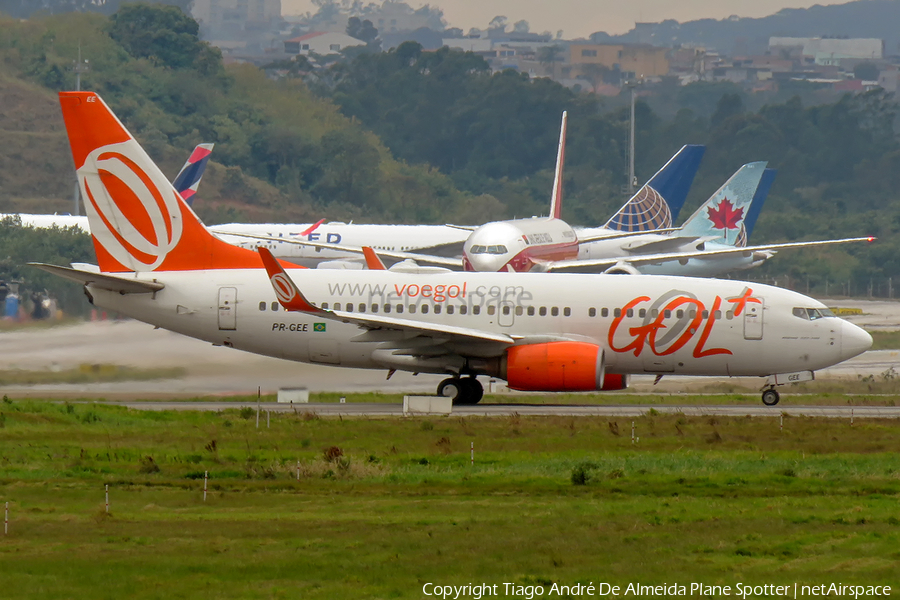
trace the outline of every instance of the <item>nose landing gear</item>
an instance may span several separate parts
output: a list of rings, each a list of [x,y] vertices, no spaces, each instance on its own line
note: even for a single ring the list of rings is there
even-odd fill
[[[780,396],[778,392],[773,387],[765,388],[762,394],[762,402],[767,406],[774,406],[778,404],[780,400]]]
[[[445,379],[438,385],[437,392],[438,395],[451,398],[453,405],[475,405],[483,398],[483,387],[479,381],[474,377],[457,377]]]

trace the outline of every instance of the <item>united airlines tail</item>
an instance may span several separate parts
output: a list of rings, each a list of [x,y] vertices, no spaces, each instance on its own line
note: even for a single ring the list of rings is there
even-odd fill
[[[685,145],[603,226],[607,228],[625,232],[639,232],[672,227],[685,201],[706,148],[701,145]]]
[[[766,162],[754,162],[743,166],[712,196],[691,215],[682,227],[678,235],[702,237],[730,246],[738,245],[741,241],[746,245],[747,234],[745,220],[766,168]]]
[[[261,267],[258,255],[252,251],[227,244],[211,234],[160,170],[99,96],[92,92],[61,92],[59,96],[64,120],[87,213],[99,267],[104,272],[187,270]]]

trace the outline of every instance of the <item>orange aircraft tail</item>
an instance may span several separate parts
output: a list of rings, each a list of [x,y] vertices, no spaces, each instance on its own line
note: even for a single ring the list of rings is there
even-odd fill
[[[102,272],[159,271],[241,268],[260,268],[260,258],[255,252],[225,243],[211,234],[152,160],[99,96],[92,92],[60,92],[60,101],[99,266]]]

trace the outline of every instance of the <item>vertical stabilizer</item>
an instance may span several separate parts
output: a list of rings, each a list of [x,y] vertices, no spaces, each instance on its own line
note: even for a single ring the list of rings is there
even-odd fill
[[[192,206],[193,198],[197,191],[210,156],[214,147],[214,143],[204,143],[197,145],[173,182],[173,185],[189,206]]]
[[[767,168],[764,172],[750,206],[745,222],[745,226],[748,239],[752,235],[755,225],[772,185],[777,174],[777,169]]]
[[[105,272],[188,270],[238,268],[257,268],[261,266],[258,255],[252,251],[227,244],[210,234],[188,205],[100,97],[92,92],[60,92],[60,103],[100,269]]]
[[[603,226],[607,228],[625,232],[637,232],[672,227],[685,201],[705,151],[705,147],[701,145],[685,145]]]
[[[558,219],[561,218],[561,208],[563,189],[563,174],[567,120],[567,112],[563,111],[562,116],[556,166],[551,201],[550,217]]]
[[[743,166],[685,222],[679,234],[685,236],[708,237],[719,238],[714,241],[727,245],[737,245],[742,239],[745,245],[747,236],[745,219],[766,167],[767,162],[754,162]]]

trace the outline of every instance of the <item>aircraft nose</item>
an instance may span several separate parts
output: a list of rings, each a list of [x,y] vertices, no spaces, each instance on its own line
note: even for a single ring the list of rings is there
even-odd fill
[[[843,361],[856,356],[870,349],[873,343],[873,339],[871,335],[863,329],[851,323],[842,320],[841,331],[841,357]]]

